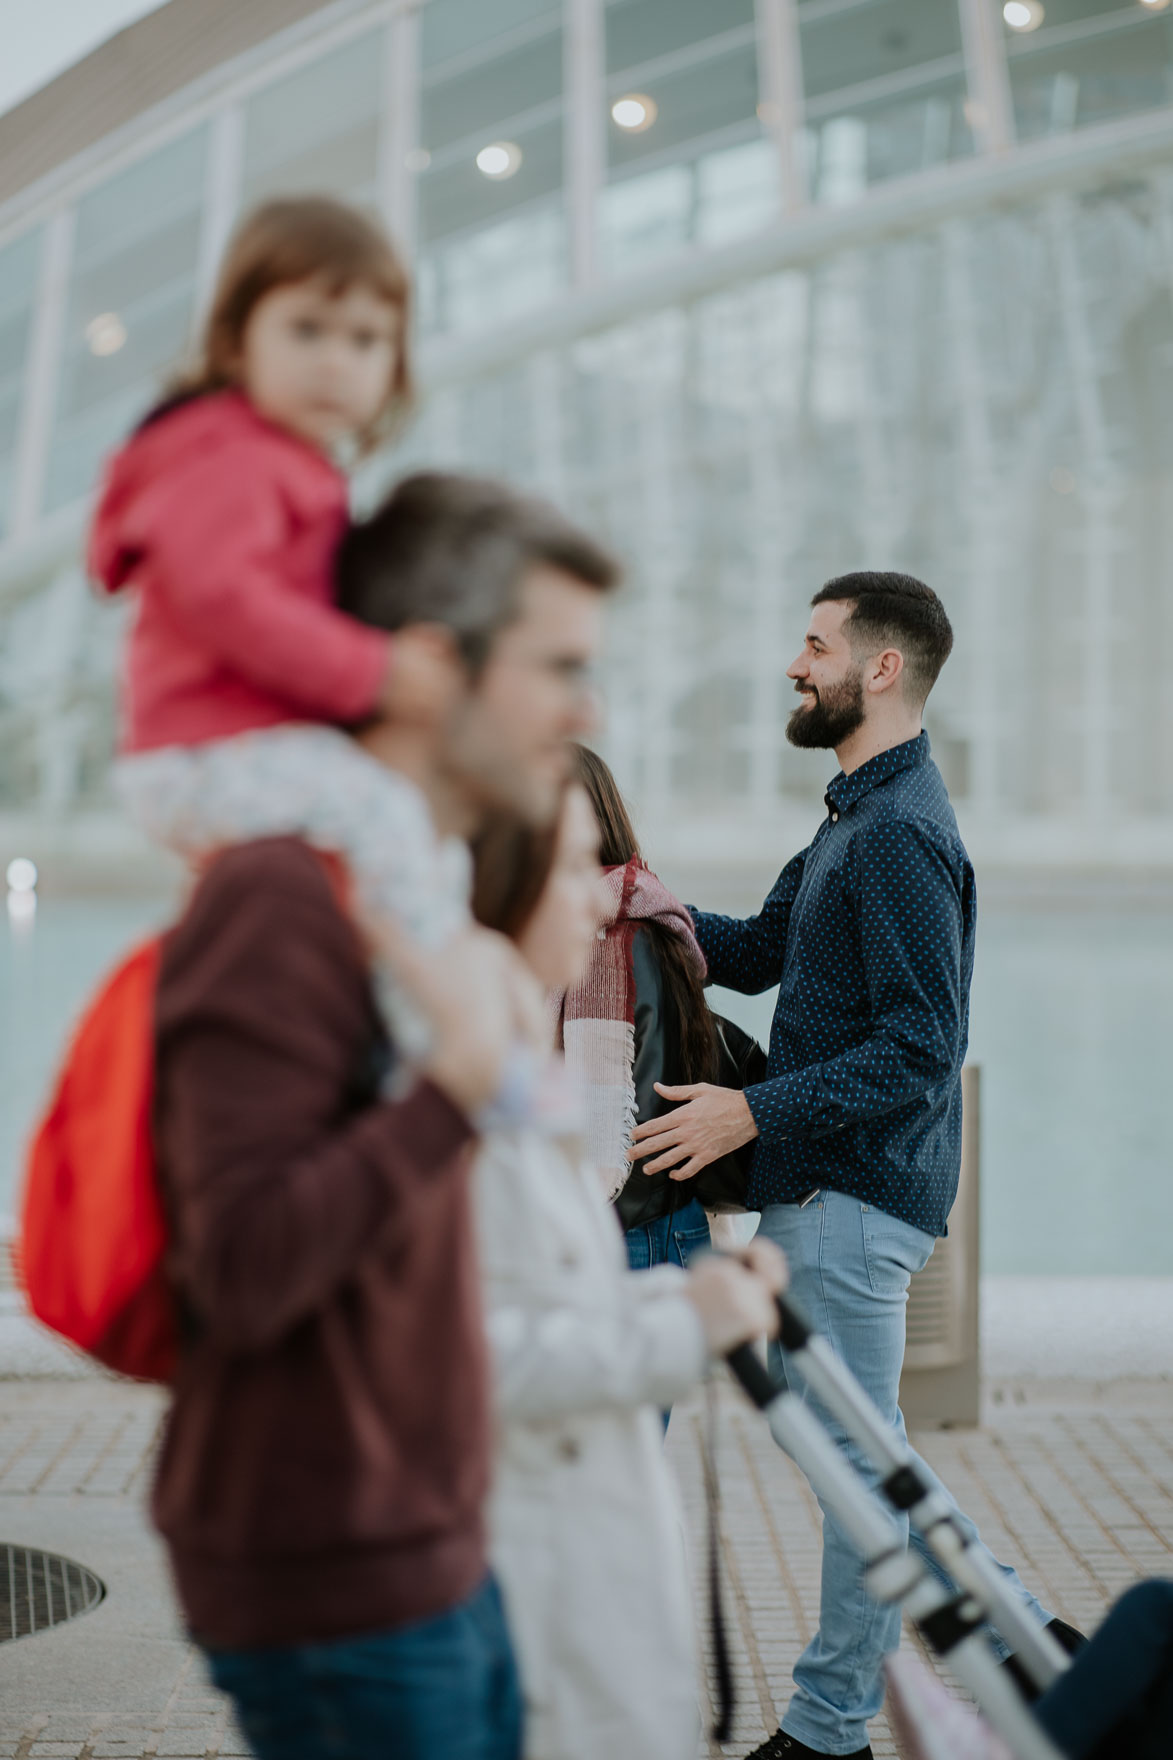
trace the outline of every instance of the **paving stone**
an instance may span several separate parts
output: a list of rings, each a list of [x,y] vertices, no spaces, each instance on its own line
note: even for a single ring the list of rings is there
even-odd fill
[[[1140,1575],[1173,1574],[1173,1382],[1045,1383],[1019,1380],[990,1389],[981,1430],[922,1434],[916,1444],[976,1521],[994,1551],[1014,1564],[1054,1611],[1086,1630],[1094,1626],[1111,1600]],[[700,1755],[736,1760],[774,1729],[790,1695],[793,1664],[817,1624],[821,1543],[819,1509],[804,1479],[774,1444],[761,1420],[731,1387],[719,1399],[719,1457],[726,1612],[738,1706],[734,1740],[719,1749],[702,1739]],[[0,1540],[6,1506],[24,1508],[24,1498],[88,1524],[106,1511],[137,1508],[145,1494],[163,1406],[155,1392],[105,1379],[5,1385],[5,1411],[0,1416]],[[176,1645],[175,1675],[155,1710],[138,1690],[87,1721],[77,1714],[85,1699],[62,1700],[52,1635],[21,1666],[40,1673],[19,1714],[0,1709],[0,1760],[79,1760],[199,1760],[206,1754],[243,1760],[249,1749],[195,1653]],[[697,1398],[676,1409],[667,1441],[688,1510],[692,1565],[702,1630],[708,1617],[704,1501],[698,1446],[703,1407]],[[875,1760],[898,1760],[892,1734],[882,1716],[871,1731]],[[711,1724],[714,1681],[702,1680],[702,1714]],[[83,1556],[80,1534],[71,1555]],[[906,1640],[923,1653],[915,1632]]]

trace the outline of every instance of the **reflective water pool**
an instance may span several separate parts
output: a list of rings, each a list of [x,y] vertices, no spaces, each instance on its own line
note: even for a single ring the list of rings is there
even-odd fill
[[[1173,914],[1160,910],[986,910],[982,918],[973,1004],[972,1058],[983,1066],[983,1268],[992,1273],[1173,1274]],[[21,1142],[44,1096],[68,1022],[102,970],[140,934],[152,928],[164,907],[137,901],[41,902],[35,927],[21,931],[0,920],[0,1210],[11,1210]],[[715,1004],[760,1032],[767,1032],[773,998],[742,999],[714,993]]]

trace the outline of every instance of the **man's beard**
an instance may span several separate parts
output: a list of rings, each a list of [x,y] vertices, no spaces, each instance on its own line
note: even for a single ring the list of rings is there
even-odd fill
[[[861,675],[852,671],[839,684],[814,694],[811,704],[794,710],[787,724],[786,737],[793,746],[806,749],[834,749],[858,730],[865,720],[865,703]]]

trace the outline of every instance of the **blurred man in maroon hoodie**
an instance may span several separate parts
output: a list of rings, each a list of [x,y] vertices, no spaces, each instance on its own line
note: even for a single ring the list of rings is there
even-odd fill
[[[466,1184],[476,1113],[500,1095],[525,981],[505,943],[473,929],[425,962],[433,1046],[413,1082],[387,1083],[396,1060],[373,1000],[368,947],[323,859],[297,838],[236,846],[211,863],[165,948],[157,1001],[156,1143],[174,1237],[170,1265],[187,1333],[153,1497],[185,1616],[262,1760],[514,1760],[520,1749],[518,1693],[507,1631],[486,1562],[482,1521],[489,1453],[486,1375]],[[342,605],[366,622],[429,645],[448,662],[449,698],[412,726],[381,720],[355,732],[368,754],[420,791],[439,835],[469,836],[497,806],[550,820],[568,769],[567,741],[590,726],[589,669],[598,646],[603,596],[617,575],[609,557],[552,511],[488,482],[430,474],[410,479],[344,544],[339,566]]]

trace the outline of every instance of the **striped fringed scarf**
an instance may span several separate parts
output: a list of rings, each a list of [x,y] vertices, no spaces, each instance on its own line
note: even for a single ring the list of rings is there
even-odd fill
[[[642,862],[637,859],[605,871],[613,906],[599,931],[599,937],[584,979],[566,994],[561,1007],[561,1038],[568,1068],[585,1092],[587,1113],[587,1151],[601,1174],[608,1200],[616,1198],[631,1172],[626,1157],[635,1125],[634,1052],[634,987],[632,944],[638,922],[652,920],[677,933],[693,953],[702,977],[706,966],[687,910]]]

